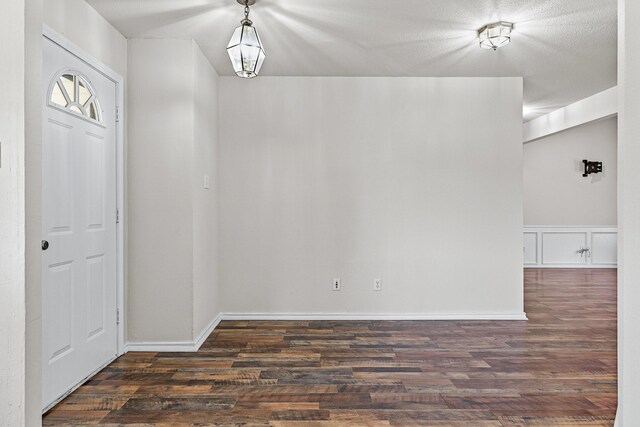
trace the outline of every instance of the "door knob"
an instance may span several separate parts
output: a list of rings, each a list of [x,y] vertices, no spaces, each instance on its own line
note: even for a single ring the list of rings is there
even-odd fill
[[[45,240],[42,240],[41,242],[41,246],[42,250],[47,250],[49,247],[49,242]]]

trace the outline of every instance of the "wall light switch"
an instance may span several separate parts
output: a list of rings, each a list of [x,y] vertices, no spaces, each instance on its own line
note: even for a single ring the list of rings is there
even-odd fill
[[[209,175],[204,175],[204,189],[209,189],[210,187],[210,179]]]
[[[341,282],[340,278],[334,278],[332,283],[332,287],[333,291],[340,291],[341,289]]]

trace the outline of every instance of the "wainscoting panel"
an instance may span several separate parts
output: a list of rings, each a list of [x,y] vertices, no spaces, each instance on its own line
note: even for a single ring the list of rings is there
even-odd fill
[[[524,265],[538,265],[538,232],[524,232]]]
[[[617,264],[617,233],[613,232],[592,232],[592,239],[593,244],[592,255],[592,264],[597,265],[604,265],[609,266]]]
[[[524,267],[547,268],[611,268],[617,266],[617,227],[578,227],[556,226],[525,226],[523,239]]]
[[[578,251],[588,247],[588,237],[587,232],[568,232],[542,231],[542,264],[547,265],[583,265],[587,263],[587,253],[582,253]]]

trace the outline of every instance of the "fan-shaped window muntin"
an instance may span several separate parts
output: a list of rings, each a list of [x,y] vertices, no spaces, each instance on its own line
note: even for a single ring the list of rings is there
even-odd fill
[[[101,113],[98,100],[93,89],[87,79],[78,73],[71,71],[66,71],[59,74],[53,81],[50,88],[48,101],[50,105],[73,113],[98,122],[102,121]]]

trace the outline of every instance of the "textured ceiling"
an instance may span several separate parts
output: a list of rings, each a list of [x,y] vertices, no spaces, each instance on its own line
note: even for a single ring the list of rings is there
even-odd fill
[[[525,120],[531,119],[616,85],[617,19],[616,0],[271,0],[259,0],[252,9],[251,16],[265,46],[267,56],[261,75],[288,76],[525,76]],[[229,38],[242,17],[242,7],[233,0],[88,0],[98,11],[127,37],[194,38],[221,76],[233,74],[225,49]],[[511,44],[495,52],[479,49],[475,32],[483,25],[499,19],[516,23]]]

